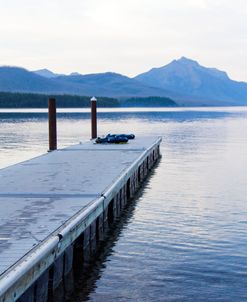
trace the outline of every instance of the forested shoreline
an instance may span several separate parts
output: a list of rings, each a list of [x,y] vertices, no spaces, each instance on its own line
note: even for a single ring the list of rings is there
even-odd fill
[[[56,100],[57,106],[59,108],[86,108],[90,107],[90,97],[86,96],[68,95],[51,95],[31,93],[20,93],[0,92],[0,108],[47,108],[48,104],[48,98],[53,96]],[[153,97],[129,98],[121,99],[105,97],[97,97],[97,103],[98,107],[150,107],[165,106],[163,107],[172,106],[176,106],[176,103],[172,100],[168,98],[164,97]]]

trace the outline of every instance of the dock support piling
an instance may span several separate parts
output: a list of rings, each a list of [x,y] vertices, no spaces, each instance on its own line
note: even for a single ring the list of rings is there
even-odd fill
[[[33,285],[16,301],[19,302],[33,302],[34,300],[34,285]]]
[[[53,268],[52,285],[52,289],[55,290],[60,284],[63,278],[64,264],[64,255],[62,254],[54,261]]]
[[[56,123],[56,100],[53,98],[49,98],[48,104],[49,122],[49,151],[52,151],[57,149],[57,128]]]
[[[97,244],[97,229],[96,220],[92,222],[90,226],[90,249],[91,257],[95,255],[96,254]]]
[[[68,275],[71,271],[73,266],[73,245],[68,246],[64,253],[64,276]]]
[[[45,271],[37,281],[36,284],[36,290],[35,301],[38,302],[42,302],[47,301],[48,295],[48,290],[49,274],[48,270],[46,271]]]
[[[83,262],[84,266],[85,266],[89,265],[90,259],[90,251],[91,253],[90,248],[90,226],[89,226],[84,230],[83,237]]]
[[[97,231],[97,241],[99,242],[103,240],[104,238],[104,213],[101,213],[97,219],[96,223]]]
[[[95,97],[92,97],[91,100],[91,138],[93,139],[97,138],[97,102],[96,104],[97,100]]]

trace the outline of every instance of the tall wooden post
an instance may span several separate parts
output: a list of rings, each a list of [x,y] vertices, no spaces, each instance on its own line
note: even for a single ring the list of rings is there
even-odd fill
[[[91,138],[93,139],[97,138],[97,99],[94,97],[92,97],[91,100]]]
[[[56,109],[56,100],[53,98],[49,98],[48,105],[49,123],[49,151],[52,151],[57,149],[57,134]]]

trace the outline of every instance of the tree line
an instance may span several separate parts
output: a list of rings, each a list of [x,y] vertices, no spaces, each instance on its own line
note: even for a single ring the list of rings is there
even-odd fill
[[[18,93],[0,92],[0,108],[47,108],[48,104],[48,98],[53,96],[56,100],[57,108],[85,108],[90,106],[90,97],[85,96],[67,95],[51,95],[28,93]],[[98,107],[119,107],[118,99],[104,97],[98,97]]]
[[[90,97],[86,96],[68,95],[49,95],[33,93],[20,93],[0,92],[0,108],[47,108],[48,104],[48,98],[53,96],[56,100],[57,108],[86,108],[90,107]],[[169,98],[163,97],[138,97],[119,99],[115,98],[103,97],[97,97],[98,102],[97,103],[97,107],[139,107],[176,106],[175,102]]]

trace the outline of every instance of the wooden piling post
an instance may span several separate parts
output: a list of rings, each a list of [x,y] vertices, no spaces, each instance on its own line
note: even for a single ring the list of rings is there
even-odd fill
[[[92,97],[91,100],[91,138],[93,139],[97,138],[97,103],[96,105],[97,99],[94,97]]]
[[[56,123],[56,100],[53,98],[49,98],[48,104],[49,122],[49,151],[52,151],[57,149],[57,128]]]

